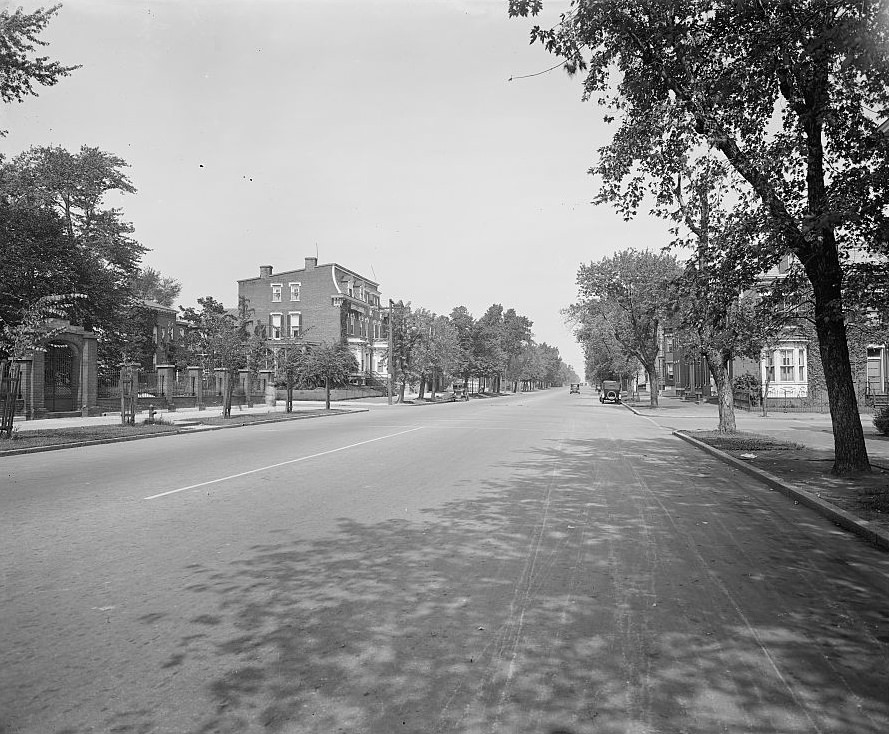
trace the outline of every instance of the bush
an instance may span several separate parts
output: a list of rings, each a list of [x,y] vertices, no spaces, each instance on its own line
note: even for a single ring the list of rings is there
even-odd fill
[[[878,431],[883,435],[889,435],[889,407],[880,407],[875,413],[873,419],[873,424]]]
[[[760,394],[760,380],[756,375],[747,373],[736,376],[733,382],[734,391],[745,392],[758,395]]]
[[[757,375],[748,373],[737,375],[733,381],[733,389],[735,393],[740,393],[748,396],[749,400],[751,406],[758,405],[761,400],[761,393],[762,393],[760,381]]]

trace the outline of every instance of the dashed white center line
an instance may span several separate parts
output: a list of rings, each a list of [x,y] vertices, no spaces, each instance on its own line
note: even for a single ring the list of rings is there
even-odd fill
[[[145,500],[151,500],[222,482],[279,467],[300,462],[354,448],[363,445],[383,440],[419,430],[424,427],[421,426],[359,442],[314,454],[269,465],[187,486],[159,493],[143,498]]]

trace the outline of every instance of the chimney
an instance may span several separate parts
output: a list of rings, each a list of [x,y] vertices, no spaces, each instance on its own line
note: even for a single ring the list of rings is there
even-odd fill
[[[305,270],[309,271],[315,269],[317,265],[317,257],[305,257]]]
[[[260,266],[260,278],[264,278],[266,279],[270,278],[272,274],[273,266],[269,265]]]

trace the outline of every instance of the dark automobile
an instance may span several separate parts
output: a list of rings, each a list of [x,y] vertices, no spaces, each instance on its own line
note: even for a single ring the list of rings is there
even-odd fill
[[[569,394],[580,394],[580,384],[572,383],[570,385]]]
[[[603,403],[608,402],[620,404],[621,402],[621,384],[617,381],[610,381],[607,380],[603,381],[599,398],[600,402]]]

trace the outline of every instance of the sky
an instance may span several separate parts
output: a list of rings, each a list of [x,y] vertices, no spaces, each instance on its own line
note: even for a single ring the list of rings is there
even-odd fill
[[[609,208],[592,204],[598,184],[588,171],[613,131],[594,102],[582,102],[580,81],[559,70],[541,74],[558,61],[528,40],[532,24],[552,25],[568,3],[544,2],[544,15],[536,20],[507,18],[507,0],[67,0],[43,35],[50,58],[83,67],[22,103],[2,106],[0,152],[10,157],[36,145],[93,146],[126,159],[137,193],[112,201],[135,226],[137,240],[150,249],[142,262],[183,283],[178,305],[194,305],[197,298],[209,294],[231,306],[237,301],[237,280],[258,276],[260,265],[272,265],[276,272],[301,267],[306,256],[340,264],[379,283],[383,295],[443,314],[463,304],[478,318],[494,302],[532,319],[535,340],[557,346],[564,361],[583,374],[583,354],[559,312],[575,300],[577,267],[627,248],[658,248],[668,243],[667,225],[648,216],[626,223]],[[6,5],[32,11],[42,4],[24,0]]]

